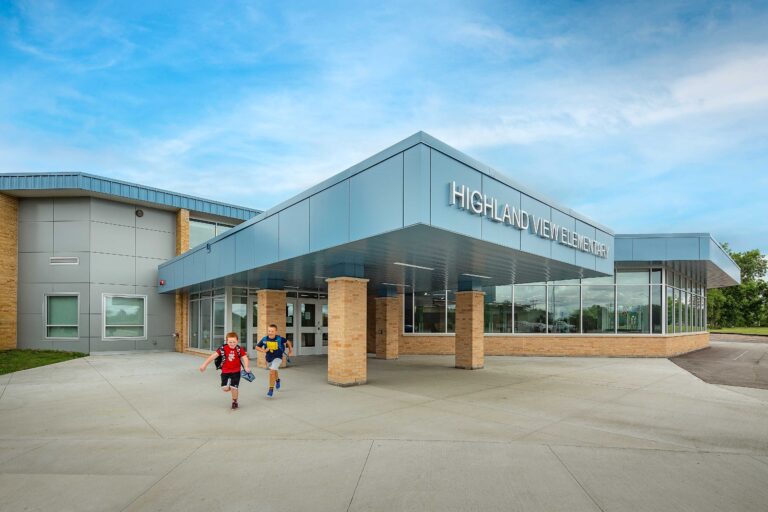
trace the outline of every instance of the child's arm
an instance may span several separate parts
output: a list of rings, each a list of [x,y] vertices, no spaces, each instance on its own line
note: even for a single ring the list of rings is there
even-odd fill
[[[286,339],[287,355],[289,356],[293,355],[293,348],[292,343],[291,341]]]
[[[249,369],[250,362],[248,357],[247,354],[240,357],[243,365],[246,372],[250,372],[250,367]]]
[[[204,362],[199,368],[199,372],[204,372],[208,365],[219,355],[218,352],[213,352]]]

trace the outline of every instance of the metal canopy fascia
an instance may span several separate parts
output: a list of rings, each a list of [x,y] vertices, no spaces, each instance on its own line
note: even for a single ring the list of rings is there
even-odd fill
[[[740,268],[710,233],[668,233],[664,234],[615,234],[615,259],[617,268],[652,264],[663,265],[686,274],[705,278],[707,288],[716,288],[732,286],[740,284]]]
[[[505,247],[506,271],[500,267],[487,271],[477,267],[474,273],[484,276],[494,272],[502,284],[510,284],[509,268],[518,265],[538,265],[543,270],[527,272],[531,280],[576,278],[586,275],[608,275],[613,273],[613,232],[564,208],[547,203],[484,166],[423,133],[418,133],[353,167],[246,222],[159,266],[160,292],[168,292],[264,269],[292,272],[285,262],[299,258],[301,268],[315,267],[314,275],[324,275],[328,271],[317,267],[330,249],[362,256],[355,248],[369,245],[376,250],[376,240],[384,241],[379,254],[398,253],[400,258],[419,258],[419,252],[396,252],[396,243],[431,244],[429,237],[435,236],[454,252],[433,251],[423,255],[437,262],[425,266],[438,268],[444,259],[452,264],[443,266],[444,276],[435,283],[442,289],[465,258],[473,258],[470,248],[487,255],[486,247]],[[532,220],[530,229],[452,204],[451,188],[461,183],[520,210],[557,225],[573,234],[578,233],[607,248],[607,252],[599,255],[591,249],[579,249],[556,236],[548,238],[540,232],[534,233]],[[377,237],[418,225],[434,228],[419,232],[427,239],[411,238],[406,234]],[[366,259],[365,266],[378,267],[391,259],[374,255]],[[292,277],[306,286],[306,274],[302,271]],[[447,239],[436,234],[443,231],[455,234],[459,238]],[[388,271],[381,273],[386,281],[392,277]],[[454,240],[463,240],[463,246]]]
[[[408,291],[456,290],[460,282],[470,279],[478,286],[489,286],[603,276],[605,273],[526,253],[517,250],[432,227],[420,224],[253,269],[234,273],[223,277],[163,291],[192,292],[225,286],[257,288],[270,287],[264,283],[276,282],[302,289],[322,289],[326,287],[325,278],[334,277],[334,269],[342,266],[363,268],[362,277],[369,279],[369,289],[374,290],[389,286]]]

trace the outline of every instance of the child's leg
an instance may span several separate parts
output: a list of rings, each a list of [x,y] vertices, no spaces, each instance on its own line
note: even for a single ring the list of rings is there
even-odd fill
[[[238,388],[233,388],[235,387],[231,388],[232,399],[233,401],[237,401],[239,392]]]
[[[275,370],[270,370],[270,374],[269,385],[270,388],[274,388],[277,377],[277,371]]]

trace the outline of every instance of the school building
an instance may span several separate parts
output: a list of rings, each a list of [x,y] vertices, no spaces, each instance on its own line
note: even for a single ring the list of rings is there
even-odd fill
[[[620,234],[524,186],[421,131],[284,202],[263,211],[81,173],[0,174],[0,278],[5,292],[0,298],[0,348],[41,348],[87,352],[150,350],[208,352],[223,343],[225,332],[236,331],[248,353],[272,322],[292,341],[299,356],[327,354],[329,383],[340,385],[365,384],[368,356],[392,360],[402,354],[454,354],[456,368],[480,369],[486,355],[526,355],[667,357],[707,347],[706,289],[739,284],[739,268],[709,233]]]

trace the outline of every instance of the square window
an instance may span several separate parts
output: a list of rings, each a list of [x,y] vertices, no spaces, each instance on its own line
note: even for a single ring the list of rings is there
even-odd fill
[[[103,294],[103,339],[146,339],[147,312],[146,307],[146,296],[138,295],[123,295]]]

